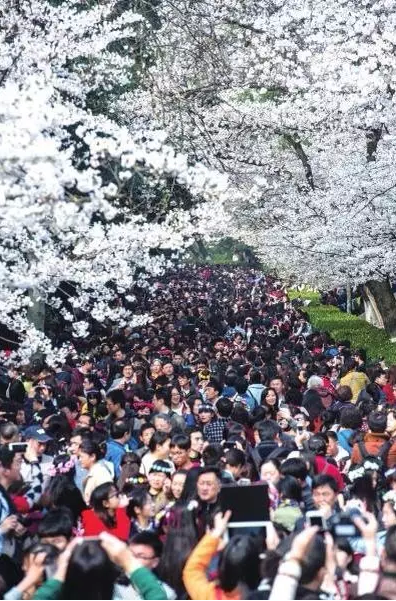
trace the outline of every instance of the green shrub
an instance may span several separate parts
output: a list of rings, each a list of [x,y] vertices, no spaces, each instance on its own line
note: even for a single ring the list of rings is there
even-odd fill
[[[396,363],[396,344],[390,341],[385,331],[370,324],[359,317],[342,312],[338,308],[331,305],[321,305],[319,293],[305,289],[301,291],[293,290],[289,290],[289,299],[299,298],[312,301],[305,309],[313,326],[320,331],[326,331],[336,340],[350,340],[352,348],[365,348],[368,356],[371,360],[377,360],[383,356],[388,366]]]

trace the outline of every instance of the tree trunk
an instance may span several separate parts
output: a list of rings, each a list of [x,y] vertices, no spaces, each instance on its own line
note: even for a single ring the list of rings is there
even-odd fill
[[[366,282],[363,288],[364,293],[365,303],[369,305],[372,311],[378,327],[383,327],[390,337],[392,341],[396,341],[396,300],[388,280],[380,281],[371,280]]]
[[[346,289],[347,297],[346,307],[347,313],[351,314],[352,312],[352,294],[351,285],[348,281]]]

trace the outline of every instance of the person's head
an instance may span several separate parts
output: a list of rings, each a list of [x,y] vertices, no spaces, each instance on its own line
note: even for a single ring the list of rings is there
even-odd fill
[[[130,518],[138,520],[145,521],[149,520],[154,517],[155,507],[151,497],[148,492],[146,488],[135,488],[129,497],[129,501],[127,509],[127,513]]]
[[[73,533],[73,516],[69,508],[65,507],[59,507],[61,508],[52,509],[45,514],[39,522],[37,533],[41,543],[54,545],[60,552],[64,551],[72,537]]]
[[[302,501],[302,490],[300,482],[295,477],[288,475],[281,477],[277,485],[280,496],[282,500],[290,500],[295,501],[299,503]]]
[[[301,569],[302,569],[300,581],[301,585],[313,585],[314,590],[318,591],[325,575],[326,549],[324,538],[322,536],[316,535],[304,555],[304,558],[301,564]]]
[[[177,387],[173,387],[171,390],[170,397],[171,395],[171,406],[173,407],[177,407],[180,405],[182,398],[180,391]]]
[[[362,423],[362,416],[358,409],[352,405],[346,407],[341,410],[340,415],[340,427],[347,429],[357,430],[361,427]]]
[[[277,376],[273,378],[272,378],[270,382],[270,388],[274,389],[275,393],[279,396],[284,394],[285,390],[283,379],[281,376]]]
[[[339,453],[338,438],[337,433],[331,430],[326,431],[328,441],[326,454],[331,457],[337,457],[338,453]]]
[[[89,470],[96,462],[100,460],[102,456],[102,452],[98,444],[87,438],[82,440],[79,449],[79,457],[80,463],[82,468]]]
[[[249,378],[250,384],[261,384],[262,382],[262,375],[260,371],[252,369],[250,373]]]
[[[374,411],[369,414],[368,419],[368,424],[369,430],[373,433],[381,433],[381,434],[385,432],[387,427],[387,416],[385,412]]]
[[[119,493],[115,485],[109,481],[98,486],[91,492],[90,503],[94,511],[107,526],[115,525],[114,514],[115,510],[119,507]]]
[[[153,406],[155,411],[160,413],[165,410],[171,406],[171,400],[170,393],[168,389],[163,387],[156,390],[153,399]]]
[[[3,445],[14,442],[18,442],[20,439],[19,431],[17,425],[11,422],[5,422],[0,425],[0,445]]]
[[[151,438],[155,431],[155,428],[152,424],[148,423],[143,423],[140,428],[139,431],[139,439],[144,446],[147,448]]]
[[[171,438],[166,432],[156,431],[152,436],[149,442],[149,451],[155,454],[158,459],[166,459],[169,455]]]
[[[337,388],[337,395],[340,401],[347,403],[351,401],[353,397],[352,388],[351,390],[350,386],[344,385],[342,385]]]
[[[156,431],[160,431],[165,433],[168,434],[171,432],[172,428],[172,423],[171,418],[168,414],[164,413],[159,413],[155,415],[154,415],[152,419],[152,423]]]
[[[89,429],[82,427],[78,427],[73,430],[71,434],[70,442],[68,450],[69,453],[74,456],[78,456],[79,452],[80,446],[84,438],[88,438],[90,435]]]
[[[228,593],[234,590],[239,586],[245,586],[248,590],[252,590],[256,589],[261,579],[260,574],[260,565],[259,556],[261,550],[257,539],[251,536],[243,535],[235,535],[231,539],[222,552],[220,556],[219,567],[219,582],[221,589]]]
[[[235,448],[230,448],[225,454],[225,466],[228,471],[232,473],[232,474],[236,481],[240,476],[246,464],[246,457],[244,452],[239,449]]]
[[[375,369],[372,376],[372,381],[377,385],[381,387],[385,386],[387,382],[387,375],[385,371],[381,369]]]
[[[190,383],[191,373],[189,370],[185,369],[181,371],[180,370],[178,377],[178,383],[181,388],[186,388],[188,387]]]
[[[118,575],[116,568],[103,548],[99,540],[82,540],[82,542],[74,547],[67,568],[65,580],[62,589],[62,595],[67,599],[77,600],[78,599],[113,599],[114,584]]]
[[[87,428],[92,432],[95,426],[95,419],[92,415],[88,414],[84,414],[79,416],[77,421],[77,425],[82,427]]]
[[[287,459],[281,464],[281,473],[285,476],[291,476],[295,478],[301,482],[305,482],[308,475],[308,469],[306,464],[304,460],[300,458],[296,457],[291,458]]]
[[[125,380],[129,380],[132,378],[133,374],[133,368],[131,364],[128,363],[123,366],[122,373],[123,378],[127,379]]]
[[[125,400],[123,391],[117,389],[111,391],[107,393],[106,398],[106,406],[107,410],[110,415],[118,415],[121,409],[124,409],[125,405]]]
[[[280,462],[276,459],[272,459],[265,461],[261,464],[260,469],[260,480],[269,484],[277,485],[281,477],[280,468]]]
[[[391,525],[387,531],[385,542],[385,556],[386,560],[396,565],[396,525]]]
[[[275,388],[274,387],[270,387],[265,390],[265,391],[263,395],[263,404],[272,408],[272,407],[277,408],[278,406],[278,394]]]
[[[171,477],[172,469],[168,462],[163,460],[158,459],[154,461],[149,471],[148,480],[150,485],[150,489],[157,491],[157,492],[162,490],[164,486],[166,479]]]
[[[22,455],[11,450],[9,450],[7,446],[2,446],[4,447],[0,447],[0,482],[7,490],[12,483],[22,480],[21,479],[21,475]]]
[[[279,442],[279,437],[281,433],[281,429],[278,423],[274,420],[264,420],[255,424],[255,429],[258,433],[260,443],[261,442]]]
[[[190,462],[189,456],[191,447],[190,438],[183,434],[178,434],[172,437],[170,448],[170,456],[176,468],[179,469]]]
[[[130,430],[129,425],[125,422],[121,420],[117,420],[112,422],[110,428],[110,437],[115,440],[121,444],[126,444],[130,438]]]
[[[186,479],[187,475],[187,471],[182,469],[177,470],[172,476],[171,483],[171,493],[175,501],[179,500],[182,494]]]
[[[195,428],[190,431],[189,437],[190,435],[191,451],[192,451],[196,453],[201,454],[203,449],[204,444],[204,440],[202,432],[199,428]]]
[[[337,494],[338,490],[336,481],[332,477],[325,474],[321,474],[314,477],[312,483],[312,495],[313,501],[317,509],[330,506],[332,510],[337,500]]]
[[[205,394],[206,400],[210,402],[214,402],[221,393],[222,389],[221,385],[220,385],[219,381],[213,378],[209,380],[206,386],[205,390]]]
[[[31,426],[26,429],[24,433],[24,437],[33,453],[39,457],[41,457],[45,452],[47,444],[52,439],[45,431],[41,426]]]
[[[221,478],[219,470],[216,467],[208,466],[201,469],[197,481],[197,495],[199,500],[211,504],[217,502],[218,496],[220,492],[221,484]]]
[[[318,433],[309,438],[308,443],[308,447],[310,451],[316,455],[323,456],[323,458],[326,454],[328,441],[327,436],[322,434],[323,433]]]
[[[226,397],[220,397],[216,403],[216,409],[219,416],[224,418],[228,418],[231,416],[233,409],[233,405],[232,400]]]
[[[209,423],[213,419],[215,415],[215,411],[214,407],[210,404],[209,403],[205,403],[200,406],[198,411],[199,419],[201,424],[205,425]]]
[[[128,546],[136,560],[144,567],[153,570],[157,567],[162,553],[163,545],[158,535],[150,531],[144,531],[134,535],[128,542]]]

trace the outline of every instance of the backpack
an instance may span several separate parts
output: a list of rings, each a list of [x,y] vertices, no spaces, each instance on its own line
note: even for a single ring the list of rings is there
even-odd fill
[[[351,467],[348,473],[348,479],[352,482],[356,479],[363,476],[369,471],[377,471],[383,476],[387,468],[386,464],[389,451],[394,441],[395,440],[391,438],[384,442],[379,449],[377,455],[373,455],[368,452],[362,439],[359,439],[357,442],[361,457],[361,461]]]

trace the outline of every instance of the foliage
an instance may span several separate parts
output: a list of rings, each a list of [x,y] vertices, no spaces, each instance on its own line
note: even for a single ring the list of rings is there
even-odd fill
[[[313,326],[320,331],[326,331],[336,340],[350,340],[352,348],[366,348],[369,359],[376,360],[383,356],[388,366],[396,364],[396,344],[390,341],[385,331],[370,324],[360,318],[341,311],[335,306],[321,304],[319,300],[319,293],[305,289],[300,291],[296,290],[289,290],[288,292],[290,299],[299,298],[311,301],[309,305],[303,308],[306,311]]]

